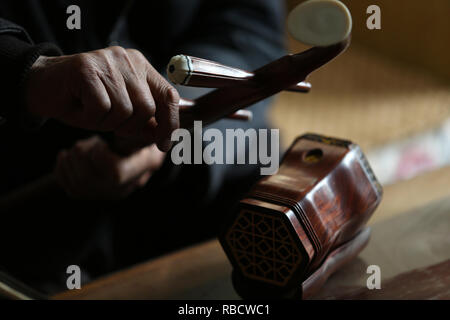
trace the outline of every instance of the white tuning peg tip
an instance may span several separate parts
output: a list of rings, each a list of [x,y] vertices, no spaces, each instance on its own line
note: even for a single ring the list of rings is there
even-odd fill
[[[287,23],[288,29],[291,35],[297,40],[305,44],[315,46],[327,46],[335,44],[344,40],[350,35],[352,27],[352,19],[351,14],[347,7],[341,2],[337,0],[309,0],[300,4],[290,12]]]

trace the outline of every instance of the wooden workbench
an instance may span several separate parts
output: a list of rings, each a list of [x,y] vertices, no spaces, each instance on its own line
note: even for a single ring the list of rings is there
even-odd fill
[[[433,298],[450,299],[450,191],[448,185],[450,178],[450,168],[445,168],[398,184],[386,187],[384,201],[371,221],[372,237],[367,247],[360,256],[331,277],[322,290],[313,298],[320,299],[348,299],[352,298],[363,299],[429,299]],[[54,299],[238,299],[232,286],[230,277],[231,267],[219,244],[215,239],[105,277],[86,285],[80,290],[69,291],[56,295]],[[368,276],[366,272],[369,265],[378,265],[381,269],[381,290],[367,290],[366,283]]]

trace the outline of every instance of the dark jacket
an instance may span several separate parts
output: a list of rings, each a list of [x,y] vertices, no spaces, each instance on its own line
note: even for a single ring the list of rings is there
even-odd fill
[[[152,64],[162,73],[171,56],[178,54],[186,54],[214,60],[251,71],[283,55],[283,0],[149,0],[120,2],[100,0],[1,0],[0,5],[0,116],[4,122],[0,127],[0,196],[51,171],[58,151],[71,146],[76,140],[93,133],[71,128],[50,120],[36,130],[29,130],[28,118],[23,111],[23,86],[29,69],[39,55],[56,55],[77,53],[117,45],[135,48],[143,52]],[[155,174],[145,188],[131,195],[126,201],[113,204],[109,207],[88,205],[67,198],[63,195],[46,194],[21,203],[5,213],[0,207],[0,220],[4,230],[0,234],[0,268],[37,287],[64,272],[68,264],[79,264],[93,276],[128,265],[214,235],[220,217],[249,186],[241,181],[257,168],[249,166],[223,165],[174,167],[168,160],[163,168]],[[252,107],[254,120],[248,123],[223,119],[213,125],[217,128],[262,128],[267,126],[265,112],[269,105],[267,100]],[[66,26],[67,7],[73,3],[81,7],[81,30],[68,30]],[[181,97],[194,98],[205,90],[179,87]]]

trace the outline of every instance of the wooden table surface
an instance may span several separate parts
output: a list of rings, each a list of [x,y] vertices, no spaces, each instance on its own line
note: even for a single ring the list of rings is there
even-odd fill
[[[331,277],[323,288],[314,298],[319,299],[349,298],[368,299],[429,299],[433,298],[450,299],[450,187],[450,168],[445,168],[398,184],[386,187],[384,201],[369,224],[372,226],[372,236],[368,245],[358,258],[351,262]],[[217,240],[212,240],[102,278],[84,286],[81,290],[74,290],[61,293],[52,298],[58,299],[238,299],[230,280],[231,267]],[[381,269],[381,290],[367,290],[366,283],[368,276],[366,272],[369,265],[378,265]]]

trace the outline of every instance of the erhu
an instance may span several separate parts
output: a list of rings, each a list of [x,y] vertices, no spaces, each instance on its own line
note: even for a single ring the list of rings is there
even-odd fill
[[[310,297],[322,286],[329,276],[347,262],[359,254],[369,240],[370,229],[364,226],[382,199],[382,190],[360,148],[351,142],[307,133],[295,141],[287,152],[277,174],[260,179],[240,201],[219,237],[222,246],[233,266],[233,281],[235,289],[242,297],[251,298]],[[202,120],[208,124],[224,117],[247,119],[252,115],[242,109],[283,90],[308,92],[312,85],[305,80],[309,74],[330,61],[345,50],[350,42],[351,16],[348,10],[341,2],[333,0],[309,0],[297,6],[288,16],[288,28],[295,39],[316,46],[301,53],[286,56],[252,72],[234,68],[215,62],[183,55],[176,56],[170,61],[167,71],[170,80],[177,84],[199,87],[210,87],[218,89],[194,101],[182,99],[180,105],[181,127],[190,128],[194,120]]]

